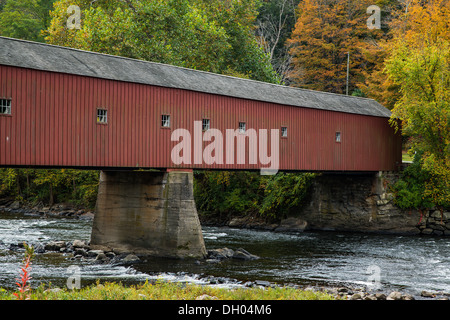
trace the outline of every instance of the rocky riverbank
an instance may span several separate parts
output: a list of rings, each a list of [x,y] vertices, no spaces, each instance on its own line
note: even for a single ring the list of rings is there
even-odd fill
[[[450,236],[450,211],[441,211],[437,209],[426,209],[422,211],[414,210],[403,212],[392,203],[392,196],[384,192],[381,196],[372,196],[364,201],[364,203],[372,202],[376,203],[378,227],[372,227],[374,213],[368,213],[367,209],[361,203],[361,213],[356,214],[356,208],[337,210],[337,212],[319,213],[314,213],[309,209],[297,215],[277,220],[263,218],[259,216],[236,216],[220,217],[213,215],[199,213],[199,218],[202,225],[209,226],[225,226],[237,228],[253,229],[280,232],[331,231],[356,232],[387,234],[395,234],[413,236],[421,235],[442,236]],[[46,206],[42,204],[30,205],[9,199],[0,199],[0,210],[8,213],[21,214],[28,216],[37,216],[43,218],[69,218],[89,220],[93,220],[95,212],[88,209],[64,203],[51,206]],[[366,215],[366,219],[359,217]]]
[[[234,228],[251,229],[278,232],[282,232],[295,233],[311,231],[327,231],[350,232],[356,232],[380,234],[386,234],[414,236],[437,236],[446,237],[450,236],[450,212],[437,210],[433,209],[429,210],[425,210],[420,213],[416,210],[412,212],[405,212],[401,213],[397,208],[394,214],[398,220],[401,215],[405,216],[405,221],[409,221],[409,226],[406,228],[390,228],[388,224],[382,229],[368,229],[363,225],[359,230],[357,227],[351,228],[345,227],[345,223],[343,219],[340,220],[341,227],[334,224],[318,226],[313,222],[307,220],[302,216],[295,216],[289,217],[276,221],[272,221],[256,216],[243,216],[220,218],[211,215],[199,214],[201,225],[214,226],[226,226]],[[411,216],[417,217],[412,220]],[[389,215],[387,211],[385,215]],[[337,219],[341,218],[333,217]]]
[[[40,204],[30,205],[9,199],[0,199],[0,212],[2,211],[7,213],[18,214],[22,214],[26,216],[35,216],[43,218],[70,218],[88,220],[92,220],[94,217],[94,212],[87,209],[70,204],[60,203],[62,204],[56,204],[52,206],[47,206],[41,203]]]
[[[344,300],[450,300],[450,293],[422,291],[419,295],[414,296],[408,293],[395,291],[372,290],[367,287],[359,287],[338,285],[334,287],[317,285],[313,286],[307,286],[289,283],[275,283],[263,280],[244,281],[223,277],[207,276],[196,280],[198,280],[205,285],[214,285],[223,284],[232,287],[262,288],[275,287],[288,287],[300,290],[308,290],[330,294],[337,299]],[[45,243],[40,243],[32,244],[36,254],[55,253],[60,253],[74,263],[81,261],[98,264],[131,266],[135,264],[145,263],[148,257],[129,253],[116,253],[111,250],[100,250],[92,247],[86,242],[81,240],[67,241],[52,241]],[[242,261],[254,260],[260,258],[241,248],[234,250],[229,248],[209,249],[208,254],[204,260],[191,260],[195,264],[221,263],[228,259],[234,259]],[[15,251],[24,251],[24,247],[22,243],[10,245],[10,250]]]
[[[295,284],[277,284],[262,280],[246,281],[242,282],[237,280],[221,277],[208,276],[203,279],[204,283],[213,285],[220,284],[228,284],[247,287],[268,287],[281,285],[288,286],[304,290],[310,290],[327,292],[341,299],[350,300],[397,300],[430,299],[436,300],[443,299],[448,300],[450,294],[441,292],[420,292],[413,295],[403,292],[378,291],[374,292],[364,287],[354,287],[338,285],[334,287],[327,287],[318,285],[307,287]],[[61,240],[44,243],[31,243],[35,248],[37,254],[52,253],[56,252],[60,253],[75,264],[79,261],[98,264],[111,265],[131,265],[145,262],[148,258],[130,253],[117,253],[109,249],[102,250],[90,246],[90,244],[80,240],[70,241],[71,242]],[[232,227],[248,228],[274,231],[279,232],[304,232],[302,224],[295,220],[278,222],[266,221],[257,217],[236,218],[220,221],[212,219],[208,221],[203,220],[202,224],[219,225],[226,225]],[[54,217],[73,219],[89,219],[93,218],[93,213],[79,208],[74,208],[61,204],[55,206],[51,208],[39,207],[32,209],[12,204],[7,207],[3,206],[0,210],[12,213],[36,216],[44,219]],[[259,258],[241,248],[218,248],[220,249],[209,249],[207,259],[191,261],[195,264],[225,264],[227,259],[255,260]],[[20,243],[10,246],[10,250],[23,250]],[[439,218],[436,214],[430,218],[434,219]]]

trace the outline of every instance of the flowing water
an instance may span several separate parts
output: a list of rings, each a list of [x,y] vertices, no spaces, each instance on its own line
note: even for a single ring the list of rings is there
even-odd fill
[[[286,234],[260,231],[213,227],[204,227],[203,232],[207,249],[227,247],[233,249],[244,248],[261,259],[250,261],[239,261],[231,259],[220,263],[201,263],[190,260],[177,260],[148,258],[145,262],[129,266],[115,266],[108,264],[97,264],[90,261],[75,261],[61,254],[48,252],[36,255],[31,271],[33,287],[43,283],[50,283],[54,286],[65,286],[74,269],[69,268],[74,265],[78,268],[82,286],[93,284],[98,278],[102,281],[115,281],[127,284],[134,284],[150,279],[163,279],[175,281],[185,281],[203,284],[214,283],[218,286],[231,286],[240,285],[248,281],[262,280],[279,283],[332,286],[346,285],[363,287],[378,284],[383,292],[398,290],[418,296],[422,290],[450,292],[450,239],[439,237],[415,237],[350,233],[320,232],[310,232],[299,234]],[[71,241],[77,239],[89,241],[92,222],[73,219],[44,219],[37,217],[0,213],[0,287],[14,289],[24,251],[11,250],[11,245],[25,241],[30,244],[43,243],[55,240]]]

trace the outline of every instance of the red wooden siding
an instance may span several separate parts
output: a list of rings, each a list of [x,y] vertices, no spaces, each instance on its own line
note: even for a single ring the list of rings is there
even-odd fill
[[[114,168],[176,168],[171,159],[171,150],[178,142],[171,142],[171,133],[178,128],[184,128],[190,131],[193,137],[194,120],[210,119],[211,128],[221,129],[225,137],[226,129],[237,129],[240,121],[246,122],[248,129],[279,129],[283,126],[288,127],[288,138],[280,138],[280,170],[333,171],[365,171],[396,170],[401,160],[401,137],[389,126],[387,118],[287,106],[183,90],[57,73],[4,66],[0,65],[0,98],[12,98],[12,115],[0,115],[0,166],[26,166]],[[260,169],[261,165],[203,165],[184,165],[191,168],[249,169]],[[108,110],[108,123],[98,125],[96,121],[97,108]],[[169,114],[171,118],[171,129],[161,127],[161,114]],[[341,143],[334,142],[336,131],[341,132]]]

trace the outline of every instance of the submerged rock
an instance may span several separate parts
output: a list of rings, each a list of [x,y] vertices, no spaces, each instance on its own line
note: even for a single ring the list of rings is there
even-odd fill
[[[232,258],[234,254],[234,251],[231,249],[224,247],[226,248],[208,250],[208,258],[210,259],[221,260],[225,259]]]
[[[133,254],[128,254],[122,261],[125,263],[133,263],[140,262],[140,258],[137,256]]]
[[[238,248],[234,253],[232,257],[233,259],[248,260],[254,260],[259,259],[259,257],[250,253],[244,249],[242,248]]]
[[[239,248],[235,250],[230,249],[225,247],[226,248],[208,250],[207,257],[206,261],[216,263],[226,259],[250,260],[254,260],[259,259],[259,257],[250,253],[246,250],[242,248]]]

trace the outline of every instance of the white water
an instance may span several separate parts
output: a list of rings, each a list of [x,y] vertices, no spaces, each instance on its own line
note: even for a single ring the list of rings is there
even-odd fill
[[[398,290],[418,296],[422,290],[437,292],[450,292],[450,239],[435,237],[415,237],[338,233],[316,233],[290,234],[223,228],[206,227],[204,232],[205,241],[208,249],[227,247],[233,249],[241,247],[262,258],[258,260],[245,262],[232,260],[217,264],[199,263],[189,260],[148,259],[143,263],[130,267],[96,264],[91,261],[78,261],[69,260],[69,256],[53,253],[38,254],[33,262],[31,275],[33,287],[43,283],[51,283],[55,286],[65,286],[68,277],[72,275],[67,269],[74,264],[79,267],[82,286],[89,285],[99,279],[103,281],[119,281],[123,283],[135,283],[158,279],[206,284],[210,283],[209,276],[214,276],[221,281],[214,281],[215,286],[237,286],[249,280],[266,280],[270,282],[319,285],[348,285],[365,287],[374,283],[371,279],[376,275],[381,290],[386,291]],[[23,252],[10,250],[10,245],[25,241],[30,244],[43,243],[53,240],[71,241],[77,239],[89,241],[92,222],[72,219],[41,219],[37,217],[26,217],[0,213],[0,287],[14,288]]]

